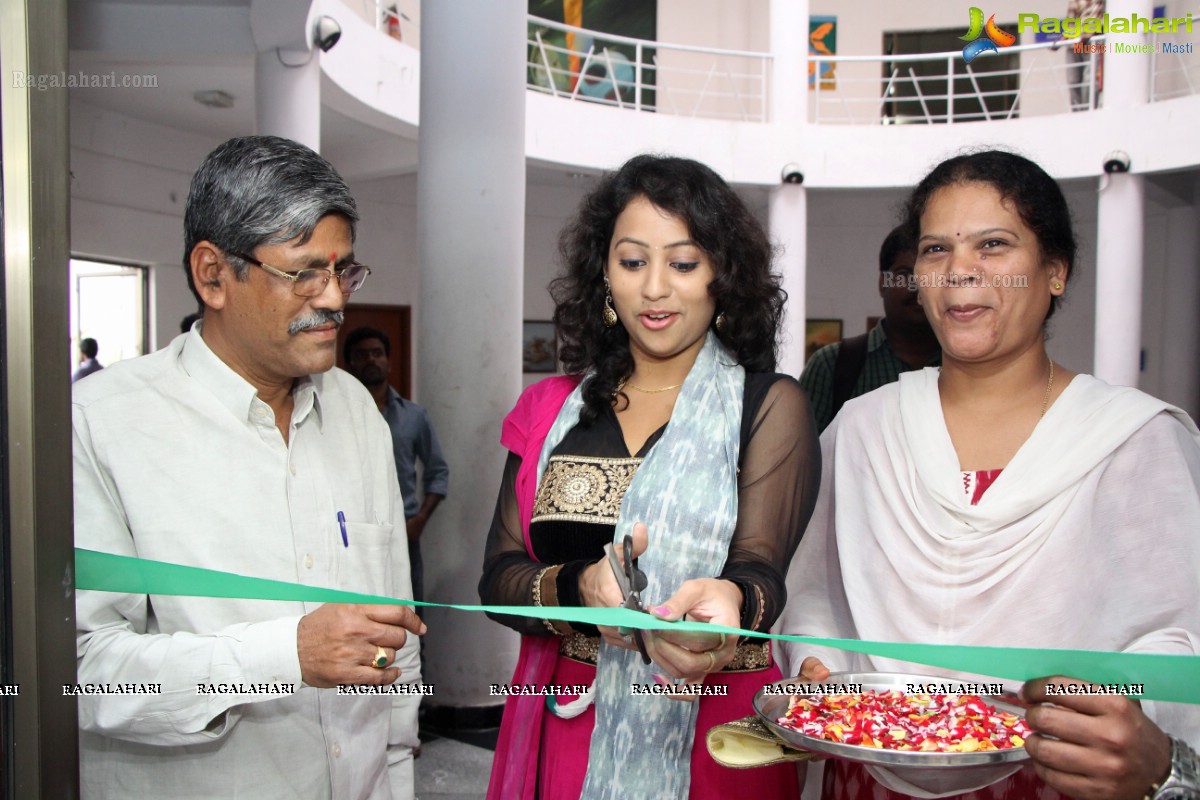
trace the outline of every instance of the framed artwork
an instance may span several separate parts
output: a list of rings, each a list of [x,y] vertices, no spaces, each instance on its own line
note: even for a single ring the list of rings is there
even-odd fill
[[[836,90],[836,64],[829,62],[820,62],[822,56],[837,55],[837,16],[825,16],[815,15],[809,17],[809,45],[808,84],[810,90],[817,88],[817,80],[821,90]],[[820,76],[816,75],[819,61]]]
[[[842,319],[808,319],[806,323],[805,342],[805,361],[807,362],[818,349],[841,340],[842,336]]]
[[[523,373],[553,373],[557,371],[557,346],[554,325],[549,321],[532,321],[526,320],[523,324],[522,351]]]

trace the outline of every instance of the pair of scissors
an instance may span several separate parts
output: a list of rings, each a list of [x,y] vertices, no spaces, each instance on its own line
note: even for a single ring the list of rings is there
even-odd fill
[[[637,567],[637,559],[629,557],[633,550],[633,541],[631,535],[625,535],[623,543],[624,565],[618,557],[612,543],[605,544],[604,549],[624,600],[622,607],[645,613],[640,594],[648,585],[647,576]],[[645,664],[650,664],[651,660],[646,648],[642,630],[621,627],[617,631],[627,638],[631,633]]]

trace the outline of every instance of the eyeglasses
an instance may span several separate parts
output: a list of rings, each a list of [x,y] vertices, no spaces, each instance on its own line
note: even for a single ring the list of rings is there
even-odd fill
[[[292,272],[285,272],[244,254],[230,251],[229,254],[261,268],[273,275],[292,282],[294,294],[303,297],[315,297],[322,294],[331,279],[337,279],[340,292],[348,295],[360,289],[372,271],[367,265],[352,263],[337,271],[331,268],[307,268]]]

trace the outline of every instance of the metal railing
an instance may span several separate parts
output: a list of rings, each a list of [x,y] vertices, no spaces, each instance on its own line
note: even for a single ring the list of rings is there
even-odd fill
[[[1094,79],[1099,62],[1099,53],[1088,53],[1082,62],[1069,63],[1066,54],[1069,44],[1042,43],[1007,47],[992,55],[981,56],[971,64],[964,63],[961,51],[926,54],[879,56],[826,56],[812,59],[814,73],[823,77],[814,83],[810,103],[810,120],[818,124],[927,124],[998,120],[1057,113],[1096,108],[1102,98]],[[1016,67],[985,69],[1002,56]],[[1077,87],[1081,96],[1072,105],[1070,88]],[[826,76],[826,67],[832,67],[832,79]],[[1104,37],[1092,37],[1098,45]]]
[[[966,65],[960,52],[891,56],[810,56],[809,78],[809,121],[818,124],[950,124],[1049,115],[1097,108],[1104,102],[1099,78],[1103,56],[1091,51],[1081,60],[1069,60],[1072,41],[1011,46]],[[528,17],[527,87],[531,91],[628,110],[763,123],[769,119],[767,92],[772,60],[771,54],[669,44],[602,33],[533,16]],[[1151,102],[1200,93],[1200,54],[1162,52],[1161,41],[1191,42],[1191,35],[1152,35]],[[419,23],[403,10],[411,0],[358,0],[360,12],[382,32],[419,47]],[[985,69],[1004,57],[1009,63],[998,69]],[[1106,37],[1096,35],[1090,42],[1101,45]],[[807,90],[797,81],[796,91]]]
[[[527,88],[556,96],[642,111],[657,111],[677,115],[759,122],[767,120],[767,83],[771,58],[769,54],[668,44],[596,32],[541,18],[529,16]]]
[[[821,77],[810,96],[809,117],[816,124],[925,124],[988,121],[1089,110],[1103,106],[1102,69],[1104,55],[1097,50],[1106,43],[1106,36],[1094,36],[1079,61],[1068,58],[1075,45],[1070,40],[1009,47],[966,65],[960,51],[900,56],[828,56],[811,59],[812,69],[819,75],[832,66],[832,78]],[[1107,58],[1144,57],[1151,59],[1149,102],[1197,94],[1200,89],[1200,56],[1185,52],[1164,53],[1162,45],[1171,37],[1151,35],[1149,54],[1109,54]],[[1016,66],[983,71],[997,56],[1016,56]],[[1001,88],[983,88],[1000,83]]]

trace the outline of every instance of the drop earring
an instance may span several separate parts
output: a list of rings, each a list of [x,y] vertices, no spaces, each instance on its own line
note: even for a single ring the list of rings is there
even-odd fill
[[[618,322],[618,317],[613,307],[612,302],[611,287],[606,276],[604,279],[606,295],[604,300],[603,317],[603,322],[606,328],[612,328],[616,326]]]
[[[725,313],[721,312],[716,316],[714,325],[716,330],[719,332],[723,332],[726,326],[727,319]]]

